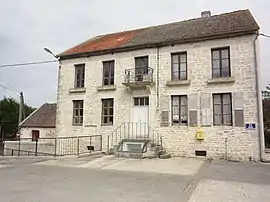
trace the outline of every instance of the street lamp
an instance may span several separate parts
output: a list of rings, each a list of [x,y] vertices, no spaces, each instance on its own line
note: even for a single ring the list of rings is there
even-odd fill
[[[45,47],[44,50],[50,54],[57,59],[60,57],[56,55],[50,50],[50,49]]]

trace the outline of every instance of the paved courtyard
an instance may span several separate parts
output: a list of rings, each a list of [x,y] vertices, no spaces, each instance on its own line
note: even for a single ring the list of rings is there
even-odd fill
[[[36,158],[0,158],[0,201],[7,202],[19,201],[36,202],[54,201],[81,202],[87,201],[96,202],[111,201],[128,202],[139,201],[152,202],[199,201],[257,201],[268,202],[270,197],[270,164],[249,163],[211,162],[197,159],[183,158],[173,158],[164,160],[158,159],[146,159],[142,160],[128,159],[120,159],[112,156],[100,157],[92,157],[61,159],[54,160],[51,158],[40,159]]]

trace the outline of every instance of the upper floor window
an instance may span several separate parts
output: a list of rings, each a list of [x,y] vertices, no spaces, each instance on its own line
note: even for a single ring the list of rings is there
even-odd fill
[[[171,57],[172,65],[171,69],[172,75],[172,79],[173,81],[182,80],[187,80],[187,54],[185,51],[184,53],[180,53],[172,54]]]
[[[180,123],[187,124],[188,118],[188,111],[187,100],[187,96],[185,95],[178,96],[178,95],[176,96],[172,96],[172,123]]]
[[[102,99],[102,121],[101,119],[102,125],[113,125],[113,121],[114,107],[114,102],[113,98],[111,99]]]
[[[82,125],[83,123],[83,107],[84,101],[82,100],[74,100],[73,103],[73,125]]]
[[[135,81],[143,81],[143,78],[144,74],[148,74],[148,70],[149,66],[148,61],[149,63],[148,58],[148,56],[145,56],[141,57],[136,57],[135,60]]]
[[[103,62],[103,85],[114,85],[114,61],[105,61],[107,62]]]
[[[231,76],[230,63],[230,52],[229,47],[225,47],[227,48],[212,49],[212,76],[213,78],[222,77],[229,77]]]
[[[85,64],[78,64],[80,65],[75,65],[75,88],[84,88],[85,76]]]
[[[213,94],[213,117],[214,125],[232,125],[232,107],[231,102],[232,104],[231,98],[231,94],[229,93],[224,93],[222,94]]]

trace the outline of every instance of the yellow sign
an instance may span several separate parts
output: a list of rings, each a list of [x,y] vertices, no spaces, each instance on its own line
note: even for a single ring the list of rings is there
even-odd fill
[[[197,130],[196,135],[196,139],[199,140],[204,140],[204,131],[202,130]]]

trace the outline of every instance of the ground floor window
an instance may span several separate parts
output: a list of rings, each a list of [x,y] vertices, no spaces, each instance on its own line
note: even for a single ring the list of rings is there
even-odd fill
[[[187,100],[187,96],[185,95],[175,95],[173,96],[172,97],[172,123],[174,124],[181,123],[187,125],[188,121],[188,111]]]
[[[84,101],[82,100],[74,100],[73,103],[73,125],[82,125],[83,123],[83,109]]]
[[[101,119],[102,125],[113,125],[113,121],[114,107],[114,100],[112,99],[102,99],[102,121]]]
[[[232,125],[232,107],[231,102],[232,104],[231,98],[231,94],[229,93],[223,93],[221,94],[213,94],[213,119],[214,125]]]

